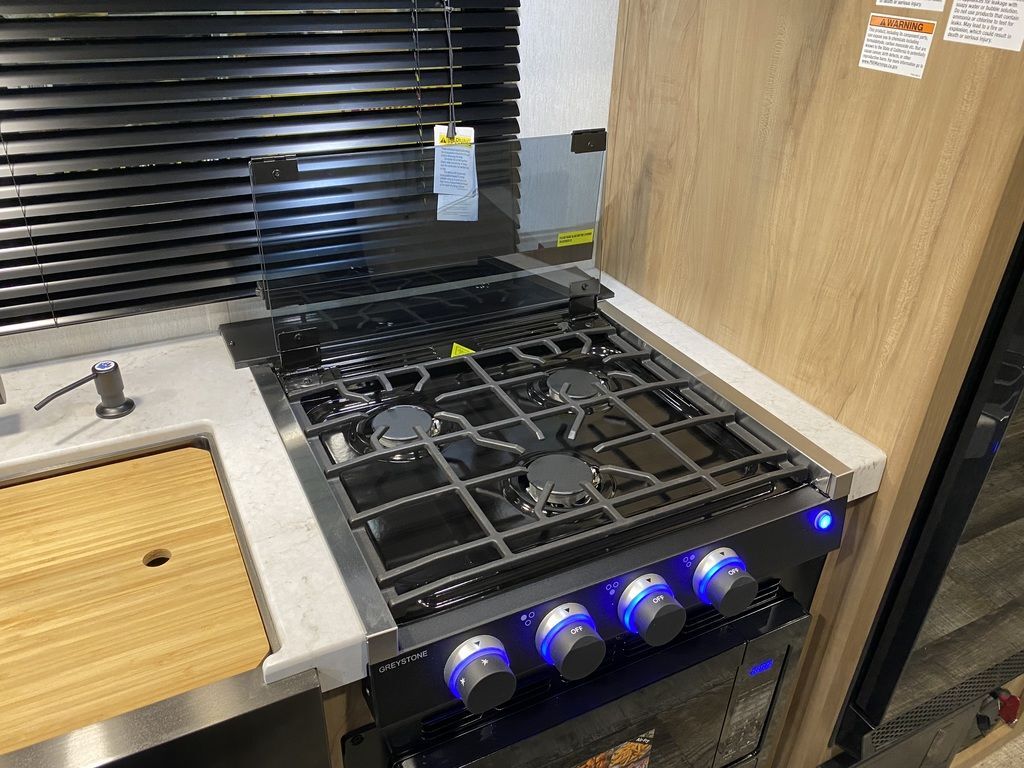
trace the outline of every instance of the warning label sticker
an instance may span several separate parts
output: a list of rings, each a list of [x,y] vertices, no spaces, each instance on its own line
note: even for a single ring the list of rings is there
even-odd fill
[[[859,62],[860,67],[921,79],[923,74],[936,26],[932,21],[871,13]]]
[[[954,0],[944,35],[945,40],[1020,52],[1024,43],[1024,0]]]
[[[450,356],[452,358],[472,354],[476,351],[468,347],[457,342],[454,342],[451,349]]]
[[[922,10],[927,11],[940,12],[944,10],[945,0],[877,0],[877,5],[882,6],[896,7],[913,10]]]
[[[556,244],[558,248],[574,245],[588,244],[593,242],[594,238],[594,228],[589,229],[564,232],[558,233]]]

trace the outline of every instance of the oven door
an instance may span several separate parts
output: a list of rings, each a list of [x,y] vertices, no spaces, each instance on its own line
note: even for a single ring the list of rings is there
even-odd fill
[[[391,758],[372,730],[359,738],[357,748],[348,738],[345,751],[345,768],[378,768],[517,768],[521,766],[553,768],[711,768],[768,766],[780,722],[774,714],[785,711],[796,665],[809,619],[806,615],[688,667],[679,668],[687,654],[659,654],[552,697],[517,707],[515,711],[457,734],[412,754]],[[661,673],[659,678],[616,697],[615,690],[629,689],[629,674],[649,680]]]

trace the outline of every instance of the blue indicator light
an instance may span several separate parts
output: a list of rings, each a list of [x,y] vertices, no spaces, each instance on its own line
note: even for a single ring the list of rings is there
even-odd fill
[[[457,686],[457,681],[467,667],[475,661],[486,656],[496,656],[502,660],[507,666],[511,666],[508,656],[504,651],[496,648],[481,648],[468,656],[454,668],[448,681],[449,689],[456,698],[461,698]]]
[[[834,520],[832,513],[827,510],[819,511],[814,519],[814,527],[820,531],[827,531],[832,527]]]
[[[633,615],[638,605],[647,597],[656,593],[664,593],[670,596],[674,596],[671,591],[665,584],[654,584],[645,588],[632,599],[623,614],[623,622],[625,626],[630,632],[638,633],[633,624]]]
[[[746,570],[746,567],[742,560],[736,557],[729,557],[719,562],[712,567],[699,583],[697,593],[700,600],[706,604],[711,604],[710,600],[707,596],[707,589],[710,583],[717,574],[722,570],[729,567],[737,567],[742,570]]]
[[[770,658],[753,666],[749,671],[749,676],[753,677],[766,672],[772,669],[774,665],[774,659]]]
[[[558,633],[570,625],[576,623],[583,623],[587,625],[596,632],[596,626],[593,621],[589,616],[582,614],[574,614],[563,619],[556,624],[545,636],[542,641],[540,651],[542,656],[548,663],[553,665],[554,663],[549,654],[551,644]]]

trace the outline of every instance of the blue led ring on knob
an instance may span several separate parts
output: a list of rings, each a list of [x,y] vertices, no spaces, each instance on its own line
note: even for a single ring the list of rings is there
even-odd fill
[[[542,658],[557,669],[566,680],[582,679],[598,668],[604,659],[606,648],[604,641],[598,632],[594,621],[585,607],[577,603],[565,603],[548,612],[540,621],[535,636],[535,645]]]
[[[756,580],[747,573],[745,564],[731,548],[722,547],[712,551],[703,557],[695,568],[692,582],[694,591],[699,599],[706,604],[715,606],[725,617],[735,616],[747,609],[756,597],[758,587]]]
[[[664,578],[655,573],[649,573],[632,580],[622,592],[617,605],[618,617],[627,630],[641,636],[644,641],[653,646],[664,645],[676,637],[682,629],[686,620],[686,612],[682,605],[676,600],[674,594]]]
[[[479,714],[507,702],[514,694],[516,687],[516,678],[511,670],[508,656],[502,643],[495,637],[488,635],[479,635],[464,641],[451,653],[445,665],[444,676],[449,689],[455,697],[461,699],[470,713]]]

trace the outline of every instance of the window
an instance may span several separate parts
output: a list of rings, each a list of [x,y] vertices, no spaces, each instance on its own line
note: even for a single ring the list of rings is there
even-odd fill
[[[0,190],[3,202],[0,241],[0,333],[251,295],[260,270],[247,165],[250,158],[270,155],[323,153],[418,144],[431,139],[430,126],[447,120],[449,100],[448,48],[441,0],[46,0],[0,1],[0,137],[8,162]],[[456,119],[475,125],[479,141],[514,136],[518,130],[518,1],[452,0]]]

